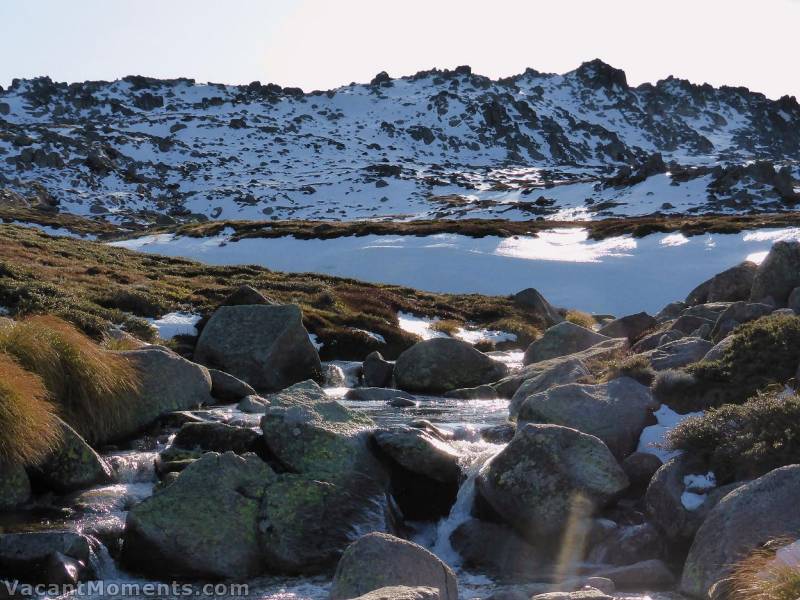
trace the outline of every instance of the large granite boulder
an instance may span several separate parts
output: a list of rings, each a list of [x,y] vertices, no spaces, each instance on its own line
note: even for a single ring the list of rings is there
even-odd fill
[[[535,543],[558,544],[570,520],[585,521],[598,509],[604,507],[621,494],[628,486],[627,478],[607,446],[596,437],[563,426],[531,423],[517,429],[516,435],[504,449],[484,465],[476,479],[476,488],[481,497],[501,518],[512,526],[523,536]]]
[[[525,365],[579,352],[612,338],[598,333],[568,321],[564,321],[546,330],[542,337],[530,344],[525,353],[523,361]]]
[[[459,388],[474,387],[496,381],[506,375],[507,367],[502,363],[495,361],[466,342],[450,338],[435,338],[417,343],[399,356],[395,364],[394,375],[398,387],[409,392],[432,393],[440,393]]]
[[[213,404],[215,399],[211,396],[212,382],[208,369],[198,364],[192,362],[161,346],[149,346],[145,348],[121,352],[134,366],[140,372],[140,385],[133,400],[136,404],[137,409],[125,428],[115,433],[109,441],[134,435],[168,412],[185,410],[204,404]]]
[[[527,398],[535,394],[546,391],[553,387],[590,379],[591,374],[583,360],[578,358],[561,357],[547,361],[542,361],[529,366],[530,377],[524,380],[513,395],[509,404],[509,418],[515,419],[520,408]],[[540,367],[535,371],[531,368],[535,366]]]
[[[384,533],[370,533],[358,539],[347,548],[337,566],[329,596],[330,600],[348,600],[388,586],[430,587],[437,589],[442,600],[458,600],[458,589],[456,577],[452,570],[436,556],[421,546]]]
[[[83,535],[69,531],[46,531],[0,534],[0,578],[38,584],[73,585],[81,581],[94,579],[96,575],[91,565],[92,547],[90,539]],[[8,592],[3,585],[3,593]],[[14,597],[11,593],[6,597]]]
[[[648,360],[653,369],[659,371],[679,368],[701,360],[712,348],[714,344],[704,339],[697,337],[684,337],[659,346],[655,349],[643,354]]]
[[[691,306],[715,302],[741,301],[746,300],[750,297],[751,290],[758,266],[754,263],[749,261],[745,261],[716,275],[699,285],[688,294],[685,303]]]
[[[635,450],[642,432],[659,403],[653,399],[649,388],[628,377],[621,377],[606,383],[591,385],[573,383],[554,387],[528,397],[521,405],[517,418],[518,422],[549,423],[572,428],[597,437],[605,443],[617,459],[621,460]]]
[[[322,380],[322,368],[319,357],[302,322],[302,313],[298,305],[239,305],[235,306],[223,306],[216,310],[202,331],[195,350],[195,359],[202,364],[224,371],[246,382],[260,391],[272,391],[282,389],[294,383],[308,379]]]
[[[684,593],[697,598],[706,598],[710,588],[729,574],[736,563],[768,541],[783,538],[800,539],[800,513],[797,509],[797,496],[800,489],[800,465],[792,465],[777,469],[729,493],[711,510],[697,532],[685,564],[680,588]]]
[[[409,471],[429,478],[442,483],[457,483],[461,475],[461,469],[458,462],[460,454],[446,441],[442,440],[422,429],[404,426],[398,426],[376,431],[373,436],[376,444],[385,454],[398,464]]]

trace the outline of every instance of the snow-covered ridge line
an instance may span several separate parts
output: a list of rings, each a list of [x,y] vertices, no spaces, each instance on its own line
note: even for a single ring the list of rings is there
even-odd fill
[[[622,72],[597,60],[561,76],[529,70],[519,76],[495,81],[474,74],[466,67],[450,71],[428,71],[395,80],[382,73],[368,84],[353,84],[325,92],[304,94],[301,90],[257,83],[244,86],[197,84],[188,79],[160,80],[135,76],[112,82],[55,83],[47,78],[16,81],[0,98],[0,183],[30,198],[78,214],[102,215],[112,221],[141,220],[181,221],[195,214],[214,219],[503,218],[594,218],[598,216],[705,211],[785,210],[800,199],[797,182],[800,151],[800,106],[792,97],[774,101],[742,88],[714,88],[672,79],[631,88]]]

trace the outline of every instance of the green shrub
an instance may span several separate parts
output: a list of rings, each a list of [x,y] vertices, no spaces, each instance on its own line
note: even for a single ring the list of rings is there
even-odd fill
[[[37,464],[47,457],[60,440],[61,428],[55,415],[55,407],[48,401],[48,393],[40,378],[24,369],[7,354],[0,353],[0,467],[13,465],[32,466]]]
[[[121,288],[109,292],[96,299],[96,303],[103,307],[130,313],[143,317],[157,318],[173,309],[174,304],[160,296],[143,290]]]
[[[739,405],[730,404],[708,411],[703,415],[686,419],[668,433],[665,445],[672,450],[681,450],[705,458],[721,483],[757,477],[779,467],[800,462],[800,396],[780,390],[762,393]]]
[[[130,397],[138,385],[138,375],[132,365],[122,356],[106,351],[71,325],[57,318],[48,316],[34,316],[17,323],[14,327],[0,328],[0,350],[14,357],[21,366],[39,376],[48,390],[62,417],[90,442],[106,439],[121,428],[125,428],[137,409]]]
[[[800,360],[800,318],[795,316],[779,315],[770,315],[740,326],[733,333],[733,341],[721,359],[714,361],[702,361],[691,366],[687,370],[701,382],[709,384],[724,384],[724,400],[731,402],[741,402],[754,395],[757,391],[775,383],[784,383],[795,376]]]

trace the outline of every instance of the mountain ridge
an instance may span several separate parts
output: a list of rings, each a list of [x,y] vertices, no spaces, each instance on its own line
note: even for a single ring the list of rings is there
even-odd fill
[[[280,219],[537,218],[590,218],[636,214],[791,210],[800,197],[796,182],[800,174],[800,106],[792,96],[774,100],[743,87],[715,87],[672,78],[630,87],[624,72],[596,59],[562,75],[541,73],[531,68],[516,76],[492,80],[464,66],[451,70],[434,69],[395,79],[382,71],[368,83],[312,92],[256,82],[247,85],[199,84],[184,78],[165,80],[132,75],[113,82],[54,83],[48,78],[17,80],[0,94],[0,185],[40,203],[78,214],[100,215],[112,220]]]

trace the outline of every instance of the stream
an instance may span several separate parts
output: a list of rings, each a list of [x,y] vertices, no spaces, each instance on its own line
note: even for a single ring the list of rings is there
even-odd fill
[[[156,585],[160,582],[142,579],[121,569],[114,558],[129,508],[151,495],[158,480],[154,466],[156,455],[171,442],[174,432],[167,431],[155,438],[146,437],[130,441],[129,448],[102,454],[114,470],[114,482],[66,496],[42,500],[44,513],[27,513],[27,519],[18,515],[19,521],[1,523],[5,531],[70,529],[88,536],[94,541],[92,565],[102,585],[62,596],[42,596],[55,598],[88,597],[96,600],[124,596],[125,584]],[[479,428],[501,423],[507,418],[507,400],[456,400],[434,397],[419,397],[417,407],[400,410],[389,407],[384,403],[342,400],[348,407],[368,414],[380,426],[392,426],[423,418],[454,434],[454,447],[459,451],[465,478],[448,516],[436,523],[409,523],[414,541],[428,548],[451,566],[458,575],[461,598],[478,598],[487,596],[499,587],[484,574],[470,572],[462,567],[460,558],[449,542],[450,533],[469,518],[475,491],[475,478],[482,465],[504,447],[500,444],[491,444],[480,439]],[[264,599],[321,600],[327,598],[330,580],[327,576],[301,578],[279,577],[260,577],[247,582],[247,595],[231,594],[218,587],[212,595],[218,598],[246,597]],[[201,413],[206,418],[258,429],[260,415],[241,412],[233,404],[207,407]],[[182,587],[178,594],[158,594],[158,598],[209,594],[204,582],[194,582]],[[341,400],[349,387],[326,388],[327,396]],[[519,366],[520,353],[508,353],[507,360]],[[656,600],[672,597],[631,595],[623,597]],[[336,363],[348,375],[355,363]],[[353,383],[350,375],[347,384]]]

